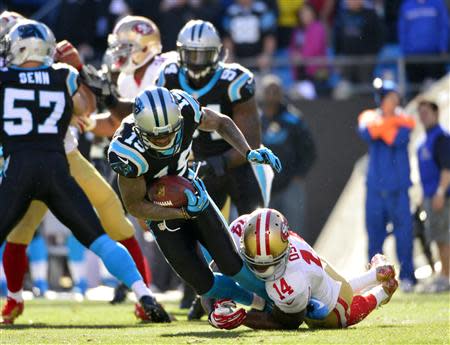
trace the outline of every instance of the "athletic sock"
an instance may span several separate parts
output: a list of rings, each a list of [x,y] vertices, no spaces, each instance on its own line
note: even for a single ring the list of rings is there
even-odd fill
[[[357,295],[353,297],[352,303],[350,309],[350,314],[347,321],[347,327],[358,323],[364,319],[368,315],[376,308],[378,304],[375,296],[371,294],[365,295]]]
[[[141,279],[140,281],[136,281],[136,282],[132,284],[131,288],[135,294],[138,301],[144,296],[153,296],[152,292],[151,291]]]
[[[377,278],[376,275],[376,269],[373,268],[356,277],[354,277],[348,280],[348,281],[352,288],[354,292],[354,293],[358,293],[365,289],[377,284],[378,284]]]
[[[214,283],[209,291],[202,295],[203,297],[220,299],[225,298],[231,299],[238,303],[248,306],[251,306],[254,300],[254,294],[251,292],[243,288],[232,279],[231,278],[220,273],[214,273]]]
[[[87,291],[87,274],[85,258],[85,254],[86,248],[72,235],[70,235],[67,240],[68,256],[68,265],[71,275],[73,283],[73,287],[83,294]]]
[[[8,294],[9,296],[9,292],[14,293],[21,291],[23,286],[24,277],[26,273],[27,269],[27,261],[26,250],[27,246],[22,244],[16,244],[8,242],[7,241],[3,255],[3,262],[5,274],[7,282]]]
[[[18,302],[23,302],[23,298],[22,294],[23,290],[22,289],[18,290],[20,291],[12,292],[8,290],[7,295],[8,297],[13,299]]]
[[[142,280],[142,277],[138,271],[134,262],[131,256],[125,248],[125,247],[120,244],[115,242],[105,234],[99,237],[88,247],[101,258],[104,264],[110,273],[130,288],[136,282]]]
[[[147,259],[143,254],[141,249],[135,237],[134,236],[127,239],[118,242],[125,246],[132,257],[136,265],[138,270],[142,276],[147,286],[151,285],[151,273]]]

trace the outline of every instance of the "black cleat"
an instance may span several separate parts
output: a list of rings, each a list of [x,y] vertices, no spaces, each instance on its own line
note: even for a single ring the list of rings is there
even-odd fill
[[[148,296],[144,296],[138,301],[144,310],[150,321],[156,323],[170,323],[171,321],[169,314],[165,311],[161,304],[156,301],[154,297]]]
[[[117,285],[114,290],[114,296],[110,303],[114,305],[114,304],[118,304],[122,303],[126,300],[128,291],[129,291],[128,287],[125,284],[121,283]]]

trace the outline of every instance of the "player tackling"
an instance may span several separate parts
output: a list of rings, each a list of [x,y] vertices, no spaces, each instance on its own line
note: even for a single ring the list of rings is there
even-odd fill
[[[295,233],[290,231],[287,219],[279,212],[273,209],[259,209],[249,215],[241,216],[232,223],[229,230],[246,264],[254,274],[264,285],[273,307],[272,312],[263,312],[252,310],[248,312],[241,308],[237,308],[233,301],[223,300],[216,302],[214,310],[210,313],[209,321],[215,328],[232,329],[242,325],[257,329],[297,329],[304,320],[310,328],[344,328],[358,323],[379,306],[388,303],[398,286],[394,268],[383,255],[377,254],[372,258],[369,271],[349,281],[337,273],[327,261],[319,256],[310,245]]]

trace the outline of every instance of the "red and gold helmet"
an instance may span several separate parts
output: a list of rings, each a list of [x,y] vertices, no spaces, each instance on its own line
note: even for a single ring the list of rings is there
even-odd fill
[[[145,64],[149,61],[156,55],[160,54],[162,50],[160,31],[154,22],[147,18],[140,16],[126,16],[118,22],[114,28],[113,33],[108,36],[108,53],[110,56],[112,69],[123,71],[124,73],[131,74],[137,69]]]
[[[241,254],[252,272],[259,278],[263,280],[276,280],[284,274],[286,267],[290,245],[289,244],[289,228],[287,220],[281,213],[273,209],[259,209],[251,213],[245,224],[240,247]]]

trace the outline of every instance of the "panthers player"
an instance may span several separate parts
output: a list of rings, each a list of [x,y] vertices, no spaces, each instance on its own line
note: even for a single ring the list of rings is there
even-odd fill
[[[178,62],[166,63],[156,84],[171,89],[181,89],[192,95],[203,106],[208,107],[229,116],[238,126],[252,147],[258,147],[261,143],[261,127],[254,94],[255,90],[254,79],[252,73],[237,63],[230,64],[222,62],[222,44],[216,28],[209,22],[198,20],[191,20],[179,32],[177,42]],[[239,214],[249,213],[258,207],[268,206],[270,194],[271,180],[274,174],[261,166],[253,166],[218,133],[199,130],[196,134],[193,144],[193,152],[196,160],[203,162],[200,174],[204,181],[210,195],[221,209],[229,195]]]
[[[163,207],[149,201],[147,197],[147,187],[158,178],[167,175],[189,176],[188,159],[191,149],[194,131],[198,128],[210,131],[216,130],[250,162],[270,165],[277,171],[281,171],[281,164],[278,158],[267,148],[252,150],[235,123],[228,117],[202,106],[188,94],[180,90],[169,90],[162,87],[154,87],[141,92],[135,101],[134,112],[123,120],[122,125],[117,131],[109,147],[108,156],[111,167],[119,174],[119,185],[123,201],[129,213],[138,218],[147,220],[161,250],[176,272],[201,295],[212,297],[222,297],[238,294],[242,303],[250,305],[259,303],[255,296],[241,293],[241,289],[229,276],[238,282],[248,279],[248,272],[229,237],[225,223],[215,204],[210,198],[201,180],[193,176],[192,181],[196,193],[186,190],[187,206],[180,208]],[[198,250],[199,242],[207,249],[224,275],[212,273]]]
[[[78,240],[101,257],[109,271],[133,289],[148,317],[154,322],[165,322],[170,321],[167,314],[151,295],[128,252],[105,234],[99,221],[86,196],[70,175],[67,159],[64,153],[64,137],[72,116],[86,116],[94,107],[84,89],[79,87],[78,72],[66,64],[53,64],[53,57],[56,43],[52,32],[44,24],[33,21],[24,20],[17,23],[2,40],[5,56],[6,67],[0,71],[0,136],[6,158],[0,182],[0,246],[8,234],[25,214],[33,200],[39,200],[45,203],[60,220],[73,231]],[[19,302],[21,297],[13,293],[8,297]],[[20,313],[23,307],[17,306],[15,313]]]
[[[273,209],[259,209],[234,221],[229,230],[246,264],[258,279],[264,284],[268,295],[274,306],[271,313],[252,311],[246,313],[244,309],[236,309],[234,302],[227,300],[217,301],[214,311],[210,315],[210,323],[217,328],[232,329],[242,324],[255,329],[296,329],[304,320],[310,328],[345,328],[361,321],[377,307],[389,302],[398,285],[395,276],[395,268],[379,253],[372,258],[371,267],[367,272],[355,278],[347,280],[340,275],[301,238],[296,233],[289,231],[288,222],[281,213]],[[313,305],[308,305],[312,298],[316,301]],[[315,310],[307,311],[312,306]],[[365,294],[360,292],[369,289]]]
[[[89,200],[95,208],[103,226],[112,239],[119,242],[126,247],[136,264],[147,285],[149,285],[150,279],[148,264],[134,236],[134,228],[130,221],[125,217],[119,198],[109,185],[94,168],[81,154],[77,149],[78,143],[71,130],[68,130],[64,139],[65,152],[68,160],[71,174],[86,194]],[[40,201],[34,200],[24,216],[8,236],[4,256],[5,274],[7,278],[8,290],[18,296],[20,295],[23,287],[24,278],[27,268],[26,250],[33,237],[37,228],[47,211],[46,205]],[[5,36],[9,29],[19,20],[24,18],[18,14],[5,11],[0,16],[0,39]],[[9,299],[2,310],[2,317],[10,323],[14,322],[13,312],[17,303],[21,305],[22,301]],[[57,44],[55,57],[59,59],[68,52],[66,40]],[[135,315],[144,321],[148,319],[140,304],[135,304]],[[86,90],[86,95],[90,94],[84,85],[80,85],[80,89]]]

